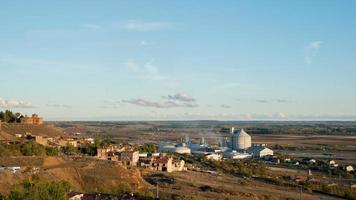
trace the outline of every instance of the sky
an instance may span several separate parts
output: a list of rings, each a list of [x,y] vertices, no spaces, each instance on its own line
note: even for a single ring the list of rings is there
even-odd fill
[[[46,1],[2,0],[0,7],[0,110],[8,109],[25,114],[38,113],[47,120],[356,120],[356,1],[321,0],[271,1],[206,0],[138,1],[50,0]]]

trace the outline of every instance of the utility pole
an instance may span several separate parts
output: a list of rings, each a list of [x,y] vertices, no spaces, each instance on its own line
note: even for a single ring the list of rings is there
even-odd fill
[[[159,195],[158,184],[158,180],[156,183],[156,199],[159,199]]]
[[[302,185],[300,185],[300,200],[302,200]]]

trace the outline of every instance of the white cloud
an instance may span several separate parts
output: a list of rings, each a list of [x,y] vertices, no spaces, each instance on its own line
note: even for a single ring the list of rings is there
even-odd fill
[[[135,105],[144,107],[163,108],[169,108],[186,107],[196,107],[199,105],[193,103],[178,101],[170,100],[162,102],[160,102],[152,101],[141,98],[136,98],[138,99],[122,100],[123,103],[127,103]]]
[[[148,46],[152,44],[144,40],[142,40],[141,42],[140,40],[139,46]]]
[[[309,44],[309,48],[316,49],[317,50],[321,47],[319,46],[323,43],[320,41],[314,41]]]
[[[171,100],[181,101],[186,102],[194,102],[195,100],[194,98],[187,94],[183,93],[179,93],[172,95],[168,95],[167,98]],[[166,98],[165,96],[164,98]]]
[[[146,21],[134,20],[130,20],[121,24],[121,27],[132,31],[150,31],[159,30],[167,28],[171,26],[171,24],[166,22],[152,21]]]
[[[231,108],[233,108],[229,105],[223,104],[219,106],[222,108],[227,108],[225,109]]]
[[[64,104],[46,104],[47,107],[60,108],[64,108],[68,109],[72,108],[72,106]]]
[[[232,89],[237,88],[242,86],[242,85],[241,83],[231,82],[232,83],[227,83],[220,85],[219,85],[214,88],[219,89]]]
[[[81,27],[84,28],[93,30],[97,30],[101,29],[101,26],[94,24],[81,24]]]
[[[147,62],[144,66],[144,68],[148,73],[152,75],[156,75],[158,74],[158,70],[156,66],[151,63],[153,62]]]
[[[292,101],[285,99],[276,99],[276,102],[279,103],[292,103]]]
[[[306,50],[305,61],[307,64],[311,64],[312,63],[314,58],[318,53],[322,43],[324,42],[321,41],[314,41],[310,42],[306,47]]]
[[[141,73],[142,70],[141,69],[140,65],[132,61],[128,61],[124,63],[127,68],[132,72],[137,73]]]
[[[263,99],[259,99],[255,101],[258,103],[268,103],[270,101]]]
[[[130,60],[124,63],[124,64],[128,70],[134,73],[140,78],[144,79],[157,80],[167,80],[168,78],[168,77],[160,75],[159,70],[157,66],[153,64],[153,60],[147,62],[143,64],[140,64],[132,60]]]
[[[20,101],[16,100],[8,100],[2,99],[0,96],[0,107],[3,108],[33,108],[32,104],[29,102]]]
[[[283,113],[279,112],[275,113],[273,113],[270,117],[270,118],[275,119],[283,119],[287,118],[287,115]]]

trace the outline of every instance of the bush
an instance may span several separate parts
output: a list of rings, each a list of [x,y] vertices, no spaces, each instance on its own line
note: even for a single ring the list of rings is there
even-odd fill
[[[67,146],[65,147],[61,147],[61,152],[62,152],[67,155],[75,155],[79,153],[79,149],[75,147]]]
[[[139,152],[144,153],[152,153],[156,152],[157,149],[155,145],[153,144],[145,144],[139,147]]]
[[[211,186],[205,185],[204,186],[200,186],[199,189],[204,192],[209,192],[213,191],[213,188]]]
[[[17,143],[12,143],[14,144],[0,144],[0,157],[11,156],[17,156],[22,155],[22,154],[20,150],[21,145]]]
[[[20,150],[23,155],[26,156],[42,156],[46,154],[45,148],[41,145],[38,144],[33,141],[31,141],[22,145]]]
[[[64,181],[56,182],[40,182],[35,184],[27,181],[25,181],[22,183],[14,186],[14,187],[10,192],[8,196],[8,200],[62,200],[66,200],[67,198],[67,194],[71,189],[71,187],[69,183]]]
[[[116,192],[117,195],[124,194],[128,194],[133,192],[133,190],[131,186],[127,183],[123,183],[125,182],[121,183],[119,183],[121,184],[117,187]]]
[[[45,148],[46,152],[46,155],[49,156],[59,156],[60,152],[58,148],[54,147],[47,147]]]
[[[86,145],[88,146],[82,147],[80,149],[80,153],[83,154],[91,156],[96,156],[97,154],[97,147],[94,145]]]

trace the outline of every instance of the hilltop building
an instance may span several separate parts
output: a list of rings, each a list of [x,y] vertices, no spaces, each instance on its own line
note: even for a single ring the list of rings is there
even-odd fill
[[[43,124],[43,118],[38,116],[37,114],[32,114],[31,118],[30,116],[29,118],[26,114],[25,117],[21,118],[21,124],[37,125],[39,125]]]

